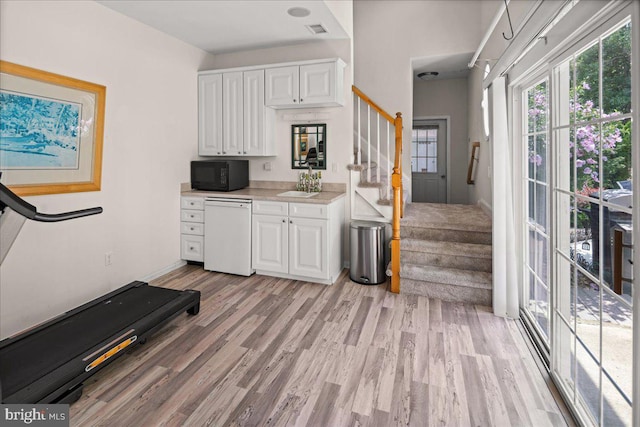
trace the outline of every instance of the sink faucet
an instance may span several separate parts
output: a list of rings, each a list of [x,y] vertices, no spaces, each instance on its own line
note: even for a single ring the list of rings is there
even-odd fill
[[[311,183],[312,181],[311,176],[312,178],[312,173],[313,171],[311,162],[307,162],[308,168],[308,179],[306,183],[306,192],[309,193],[311,192],[311,188],[312,184]]]

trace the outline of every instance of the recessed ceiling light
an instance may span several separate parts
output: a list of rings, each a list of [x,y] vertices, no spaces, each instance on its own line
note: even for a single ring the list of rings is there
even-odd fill
[[[438,76],[439,74],[439,72],[433,71],[428,71],[426,72],[422,72],[418,74],[417,73],[417,77],[423,80],[429,80],[434,78]]]
[[[299,18],[305,17],[310,15],[310,10],[300,7],[294,7],[287,10],[287,13],[291,16]]]
[[[311,25],[306,25],[310,32],[315,35],[320,34],[328,33],[327,29],[321,24],[315,24]]]

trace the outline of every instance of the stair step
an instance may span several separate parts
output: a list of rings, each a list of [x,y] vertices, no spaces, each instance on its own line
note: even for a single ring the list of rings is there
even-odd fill
[[[363,163],[359,164],[349,164],[347,165],[347,169],[353,171],[366,171],[369,167],[368,163]],[[377,163],[373,162],[371,162],[371,169],[373,169],[377,167]]]
[[[379,182],[364,181],[360,181],[358,184],[358,186],[365,188],[382,188],[386,186],[386,184],[382,182],[377,183]]]
[[[421,240],[408,238],[401,240],[401,251],[409,251],[447,255],[463,256],[477,258],[486,258],[491,259],[492,255],[492,246],[484,244],[438,241]]]
[[[480,289],[483,289],[491,291],[492,287],[492,273],[452,268],[448,268],[432,266],[425,266],[401,262],[400,274],[401,280],[408,279],[432,283],[435,283]]]
[[[482,209],[475,205],[438,204],[426,203],[411,203],[406,206],[402,222],[402,226],[411,227],[426,228],[447,229],[465,231],[474,231],[491,233],[492,229],[491,218],[482,211]]]
[[[403,294],[410,294],[423,296],[431,298],[435,298],[447,301],[478,305],[488,306],[492,306],[492,291],[487,289],[468,287],[446,284],[421,281],[409,279],[401,279],[400,292]]]
[[[490,245],[492,241],[492,235],[491,231],[473,231],[448,228],[421,227],[417,226],[411,226],[401,223],[400,231],[401,233],[401,239],[411,239],[450,242]]]
[[[489,245],[462,243],[435,241],[428,241],[412,239],[402,239],[400,244],[401,248],[401,262],[412,264],[477,271],[488,272],[492,272],[492,247]]]

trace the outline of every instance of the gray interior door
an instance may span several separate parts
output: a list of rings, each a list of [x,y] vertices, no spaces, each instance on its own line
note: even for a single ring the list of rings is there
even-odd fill
[[[447,203],[447,179],[446,160],[447,156],[446,149],[447,131],[446,120],[420,120],[414,122],[412,131],[411,152],[412,187],[412,202]]]

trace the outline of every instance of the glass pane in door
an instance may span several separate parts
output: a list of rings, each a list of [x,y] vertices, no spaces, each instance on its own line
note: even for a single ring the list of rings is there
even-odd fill
[[[548,78],[526,89],[523,95],[526,123],[522,137],[527,147],[525,162],[526,178],[522,189],[527,193],[525,209],[528,227],[528,231],[525,236],[526,244],[529,254],[525,261],[525,270],[529,279],[524,283],[527,288],[523,294],[529,299],[523,306],[527,319],[540,338],[547,346],[549,338],[550,298],[548,275],[550,270],[549,263],[549,202],[548,179],[549,175],[548,148]]]
[[[632,340],[633,336],[632,277],[631,259],[633,251],[632,232],[632,141],[630,68],[631,64],[631,24],[627,21],[601,36],[553,70],[554,121],[552,127],[555,177],[549,190],[557,204],[551,212],[550,223],[554,223],[552,256],[554,272],[551,287],[555,296],[551,312],[555,334],[551,343],[553,358],[552,369],[580,414],[585,414],[584,421],[606,426],[630,426],[632,422]]]

